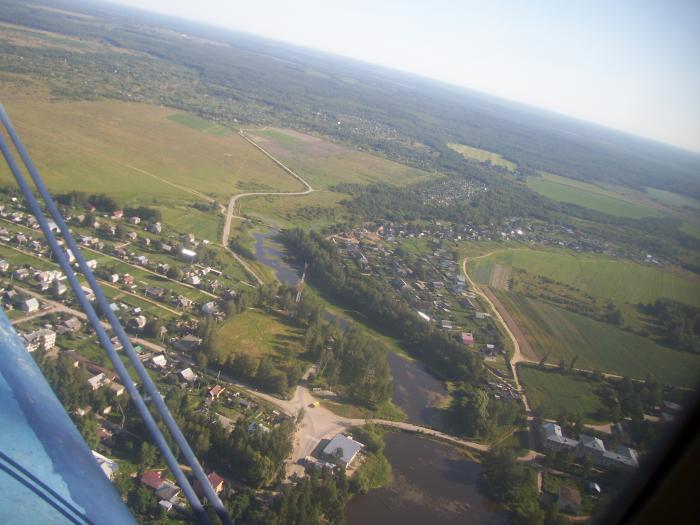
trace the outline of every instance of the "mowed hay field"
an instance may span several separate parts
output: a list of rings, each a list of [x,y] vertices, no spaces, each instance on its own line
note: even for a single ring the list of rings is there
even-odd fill
[[[473,160],[477,162],[485,162],[495,166],[503,167],[509,171],[514,171],[517,169],[517,165],[513,162],[506,159],[500,154],[486,150],[462,144],[454,143],[448,143],[448,147],[461,154],[466,160]]]
[[[603,408],[600,398],[595,394],[591,385],[587,379],[571,375],[566,375],[550,370],[536,368],[532,366],[522,365],[518,369],[518,375],[525,388],[529,404],[533,410],[541,407],[544,416],[555,418],[563,411],[581,415],[585,422],[600,423],[607,422],[599,418],[599,410]]]
[[[663,297],[700,307],[700,279],[694,274],[680,270],[674,270],[601,256],[575,253],[567,250],[536,250],[525,248],[514,248],[496,251],[489,255],[468,261],[468,271],[478,283],[490,285],[498,265],[522,269],[534,275],[542,275],[577,288],[596,297],[631,303],[649,303]]]
[[[494,290],[494,292],[522,331],[536,353],[541,356],[549,353],[547,362],[558,364],[562,357],[568,364],[574,356],[578,357],[576,368],[595,369],[641,379],[650,373],[665,383],[686,386],[694,386],[700,376],[700,357],[661,346],[650,339],[638,336],[615,327],[514,293]]]
[[[433,174],[373,155],[362,152],[309,135],[294,131],[273,128],[262,130],[247,130],[246,133],[259,145],[307,180],[314,189],[325,189],[341,183],[358,183],[367,184],[380,182],[399,185],[405,185],[429,179]]]
[[[256,309],[249,309],[244,312],[227,319],[216,332],[215,343],[218,356],[223,360],[235,353],[247,354],[259,358],[269,355],[286,356],[286,352],[292,352],[301,348],[302,330],[288,323],[282,316],[274,314],[268,314]]]
[[[151,105],[114,101],[52,102],[10,95],[3,101],[18,131],[50,189],[55,193],[73,190],[107,193],[123,202],[148,202],[153,199],[203,201],[202,193],[222,200],[238,192],[238,184],[248,182],[283,191],[301,190],[303,186],[236,133],[225,134],[214,125],[203,129],[193,126],[200,121],[193,117],[186,118],[172,109]],[[9,171],[4,165],[0,170],[0,182],[12,183]]]
[[[652,217],[660,217],[664,215],[653,207],[636,200],[631,196],[628,197],[620,193],[583,182],[558,176],[553,174],[542,172],[541,176],[529,177],[526,183],[530,188],[544,196],[556,201],[574,204],[597,211],[616,216],[633,218]]]

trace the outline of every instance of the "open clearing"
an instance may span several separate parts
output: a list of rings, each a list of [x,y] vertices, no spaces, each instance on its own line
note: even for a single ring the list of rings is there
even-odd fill
[[[256,309],[250,309],[225,321],[216,333],[216,350],[220,359],[224,360],[229,356],[235,353],[241,353],[260,358],[267,355],[276,355],[287,356],[290,352],[296,354],[300,347],[302,333],[301,329],[290,324],[281,316],[273,313],[268,314]]]
[[[470,274],[478,283],[491,285],[498,265],[522,269],[534,275],[542,275],[577,288],[596,297],[632,303],[650,303],[662,297],[671,299],[695,306],[700,306],[700,280],[696,275],[678,270],[663,269],[653,266],[640,264],[619,259],[612,259],[597,255],[580,254],[566,250],[536,250],[525,248],[513,248],[494,252],[486,257],[476,258],[470,261]]]
[[[541,171],[541,176],[527,178],[527,184],[530,188],[544,196],[556,201],[574,204],[597,211],[616,216],[633,218],[652,217],[659,217],[664,216],[659,210],[638,201],[633,197],[624,195],[620,192],[605,189],[595,185],[559,176]]]
[[[547,362],[558,364],[562,358],[568,363],[577,355],[576,368],[596,369],[642,379],[650,372],[663,382],[677,385],[694,386],[700,374],[700,356],[673,350],[659,345],[650,339],[638,336],[615,327],[517,294],[494,290],[496,295],[520,328],[537,354],[541,356],[549,353]]]
[[[653,188],[646,188],[646,192],[650,198],[665,205],[680,208],[688,208],[694,211],[700,211],[700,201],[691,197]]]
[[[274,129],[246,130],[246,134],[250,136],[256,143],[283,162],[309,182],[314,189],[325,189],[341,183],[355,183],[368,184],[380,182],[399,185],[405,185],[426,180],[436,175],[373,155],[353,150],[344,146],[319,138],[290,130]]]
[[[462,144],[454,143],[448,143],[448,147],[461,154],[465,159],[488,163],[494,166],[499,166],[504,168],[509,171],[514,171],[517,169],[517,165],[513,162],[507,160],[500,154],[486,150]]]
[[[518,371],[518,375],[525,388],[531,408],[536,409],[541,406],[545,417],[555,418],[563,411],[581,415],[585,422],[598,423],[608,422],[599,419],[598,413],[603,407],[599,397],[595,394],[591,385],[587,379],[575,376],[562,374],[551,370],[543,370],[532,366],[520,365]]]
[[[321,227],[343,221],[343,211],[340,201],[350,198],[348,194],[326,191],[318,191],[306,195],[294,196],[261,196],[248,198],[240,204],[240,213],[260,218],[269,224],[273,224],[276,228],[291,227]]]
[[[86,192],[104,192],[124,203],[128,202],[149,204],[174,200],[204,201],[203,194],[222,200],[237,192],[239,183],[252,183],[268,186],[281,191],[297,191],[302,185],[279,169],[272,161],[237,134],[218,135],[193,127],[198,117],[185,118],[171,109],[157,106],[115,101],[53,102],[9,94],[3,101],[33,159],[52,192],[57,193],[79,189]],[[4,164],[0,169],[0,183],[10,183],[13,179]]]

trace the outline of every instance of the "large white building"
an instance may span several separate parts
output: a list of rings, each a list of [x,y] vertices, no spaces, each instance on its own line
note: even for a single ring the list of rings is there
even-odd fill
[[[48,350],[55,346],[56,337],[56,333],[52,330],[44,328],[45,329],[40,329],[28,334],[23,335],[24,342],[26,347],[29,352],[33,352],[41,348]]]
[[[341,434],[337,434],[326,446],[323,450],[323,455],[328,459],[336,463],[345,468],[349,466],[363,447],[365,446],[348,436]]]

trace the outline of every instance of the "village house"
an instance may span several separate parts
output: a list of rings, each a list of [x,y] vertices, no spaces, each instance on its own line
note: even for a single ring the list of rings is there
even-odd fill
[[[159,354],[159,355],[153,357],[151,360],[152,367],[155,369],[163,369],[166,367],[167,361],[164,355],[163,354]]]
[[[206,315],[215,315],[219,313],[220,311],[218,306],[216,302],[215,301],[211,301],[202,305],[201,310],[202,313]]]
[[[119,468],[117,462],[93,450],[92,449],[92,454],[100,468],[105,475],[111,481]]]
[[[225,391],[225,387],[224,387],[220,385],[215,385],[210,391],[209,389],[208,396],[213,400],[215,400],[219,398],[221,394]]]
[[[174,345],[175,349],[185,352],[190,352],[197,349],[201,343],[202,339],[192,334],[188,334],[175,341]]]
[[[223,490],[226,480],[219,475],[215,472],[212,472],[206,476],[215,493],[218,494]],[[200,498],[204,498],[205,496],[204,492],[202,489],[201,484],[199,484],[198,480],[195,480],[193,487],[195,491]]]
[[[56,332],[47,328],[43,328],[22,336],[26,347],[29,352],[33,352],[39,349],[49,350],[55,346],[56,336]]]
[[[90,377],[87,382],[93,391],[98,389],[105,384],[106,384],[110,381],[102,371],[94,376]]]
[[[192,383],[197,379],[197,375],[193,372],[191,368],[187,368],[179,372],[179,377],[188,383]]]
[[[33,297],[22,300],[20,304],[20,309],[28,313],[32,313],[40,309],[40,305],[39,301],[36,298]]]
[[[140,330],[144,328],[147,322],[146,318],[142,315],[138,315],[129,319],[128,324],[131,327],[135,329]]]
[[[468,346],[476,344],[475,343],[475,339],[472,333],[473,332],[462,332],[460,335],[460,340],[463,344]]]

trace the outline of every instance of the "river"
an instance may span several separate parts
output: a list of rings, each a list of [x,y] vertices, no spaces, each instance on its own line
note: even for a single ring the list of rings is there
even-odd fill
[[[497,525],[506,523],[505,514],[481,495],[475,487],[480,465],[465,458],[451,446],[411,434],[391,433],[386,436],[385,455],[393,467],[394,479],[390,486],[371,490],[367,495],[354,498],[347,507],[347,520],[349,525],[364,525],[398,523],[410,525],[429,522],[435,524],[482,523]],[[438,406],[447,394],[441,382],[428,373],[421,363],[406,358],[394,352],[389,352],[388,359],[394,380],[393,402],[405,412],[409,422],[429,426],[435,423]],[[284,248],[274,240],[275,230],[256,234],[255,254],[258,261],[273,269],[279,281],[295,287],[301,278],[298,271],[286,262]],[[332,320],[336,318],[331,312],[325,312],[326,319]],[[341,326],[348,322],[343,318],[337,318]]]

